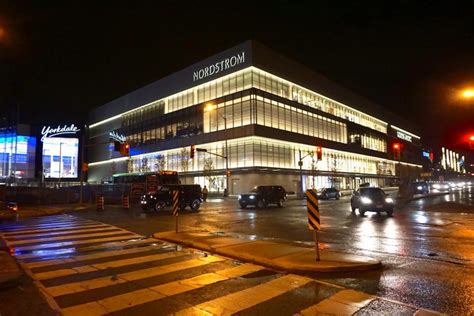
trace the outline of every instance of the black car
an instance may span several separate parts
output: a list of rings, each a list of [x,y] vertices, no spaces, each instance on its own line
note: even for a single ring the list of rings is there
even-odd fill
[[[351,199],[351,206],[352,212],[355,212],[355,209],[359,209],[359,213],[362,217],[366,212],[378,212],[376,213],[385,212],[390,216],[393,214],[394,204],[394,200],[388,196],[382,189],[374,187],[365,187],[355,191]]]
[[[429,186],[427,182],[423,181],[419,181],[417,182],[413,182],[411,185],[412,191],[413,189],[414,194],[428,194],[429,192]]]
[[[329,198],[339,199],[341,195],[339,191],[335,188],[323,188],[323,189],[317,192],[317,194],[318,198],[323,199],[331,199]]]
[[[147,210],[152,208],[156,211],[162,210],[167,206],[172,206],[172,191],[179,191],[179,206],[180,210],[184,210],[188,206],[194,211],[198,210],[200,206],[202,201],[201,196],[201,189],[200,185],[181,185],[175,184],[173,185],[166,185],[162,186],[159,190],[154,193],[149,193],[142,196],[140,202],[143,210]]]
[[[239,195],[238,201],[241,208],[245,208],[250,205],[255,206],[258,208],[262,208],[266,207],[270,204],[275,204],[279,207],[283,207],[284,203],[286,200],[287,194],[285,190],[282,186],[257,186],[252,189],[250,193],[246,194]]]

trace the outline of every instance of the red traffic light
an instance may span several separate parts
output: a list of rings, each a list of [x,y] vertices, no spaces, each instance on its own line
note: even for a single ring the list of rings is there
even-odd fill
[[[400,149],[400,147],[401,147],[399,143],[394,143],[393,145],[393,149],[397,149],[396,150]]]
[[[471,135],[469,138],[470,141],[474,141],[474,135]]]
[[[322,160],[322,147],[320,146],[316,146],[316,154],[317,160]]]
[[[130,154],[130,145],[127,143],[124,143],[120,144],[120,154],[124,156],[129,156]]]

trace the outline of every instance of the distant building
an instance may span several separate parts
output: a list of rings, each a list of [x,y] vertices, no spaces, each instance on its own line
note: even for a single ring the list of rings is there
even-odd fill
[[[80,156],[81,136],[83,128],[81,124],[30,125],[26,124],[11,124],[0,127],[0,183],[19,183],[45,181],[75,181],[79,180],[80,173]]]
[[[0,127],[0,183],[15,179],[31,179],[35,177],[36,137],[30,137],[30,126],[22,124],[6,126]]]
[[[109,181],[113,174],[156,171],[162,168],[179,171],[186,183],[206,184],[212,190],[223,190],[226,185],[226,164],[224,158],[215,155],[226,156],[226,139],[230,174],[229,192],[235,195],[259,184],[282,184],[287,190],[298,192],[314,185],[318,188],[334,186],[342,189],[355,188],[366,182],[381,186],[392,184],[399,176],[417,178],[421,170],[421,139],[415,127],[381,107],[341,87],[315,72],[253,41],[247,41],[101,106],[91,112],[89,118],[88,142],[89,182]],[[126,138],[131,146],[131,158],[121,157],[110,144],[112,132]],[[208,151],[197,151],[193,160],[189,158],[191,144]],[[322,147],[322,159],[318,161],[315,152],[317,146]],[[300,156],[302,175],[300,179]]]

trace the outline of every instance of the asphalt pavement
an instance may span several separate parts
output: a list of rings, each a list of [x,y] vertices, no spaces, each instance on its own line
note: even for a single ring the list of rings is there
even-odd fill
[[[18,308],[22,314],[104,315],[225,315],[231,314],[248,315],[313,315],[318,314],[353,315],[393,314],[402,315],[434,315],[438,314],[413,305],[397,302],[321,280],[313,277],[288,273],[190,248],[184,248],[107,224],[71,215],[54,215],[27,219],[1,224],[0,229],[2,237],[13,254],[44,296],[53,311]],[[14,315],[14,306],[24,304],[15,298],[0,311],[4,315]],[[245,242],[250,245],[255,248],[255,243]],[[270,252],[279,253],[276,248]]]
[[[474,310],[474,272],[474,225],[473,188],[453,192],[443,195],[415,200],[396,207],[392,218],[385,215],[369,214],[363,217],[351,212],[348,198],[320,202],[322,229],[320,233],[321,250],[328,249],[371,257],[382,261],[384,267],[379,271],[324,275],[312,274],[308,276],[373,295],[450,314],[472,314]],[[270,207],[266,209],[239,209],[235,199],[212,198],[207,201],[198,212],[182,212],[179,217],[179,226],[182,231],[203,231],[217,233],[221,232],[239,238],[281,242],[310,248],[314,246],[313,235],[307,228],[305,200],[289,200],[284,208]],[[175,230],[175,220],[170,210],[159,213],[152,212],[144,213],[137,207],[125,211],[117,206],[107,206],[105,211],[99,212],[94,209],[80,211],[73,214],[86,218],[108,223],[149,237],[154,233]]]

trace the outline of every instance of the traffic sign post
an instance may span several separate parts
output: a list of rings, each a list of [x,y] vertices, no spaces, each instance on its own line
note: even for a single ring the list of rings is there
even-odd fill
[[[179,211],[178,213],[179,207],[179,191],[173,191],[172,194],[172,204],[173,214],[175,217],[175,232],[178,233],[178,217]]]
[[[318,233],[317,233],[320,229],[320,217],[318,201],[317,195],[317,191],[315,189],[311,189],[306,191],[307,208],[308,224],[308,228],[314,232],[315,245],[316,255],[317,253],[316,261],[320,261],[319,246]]]

